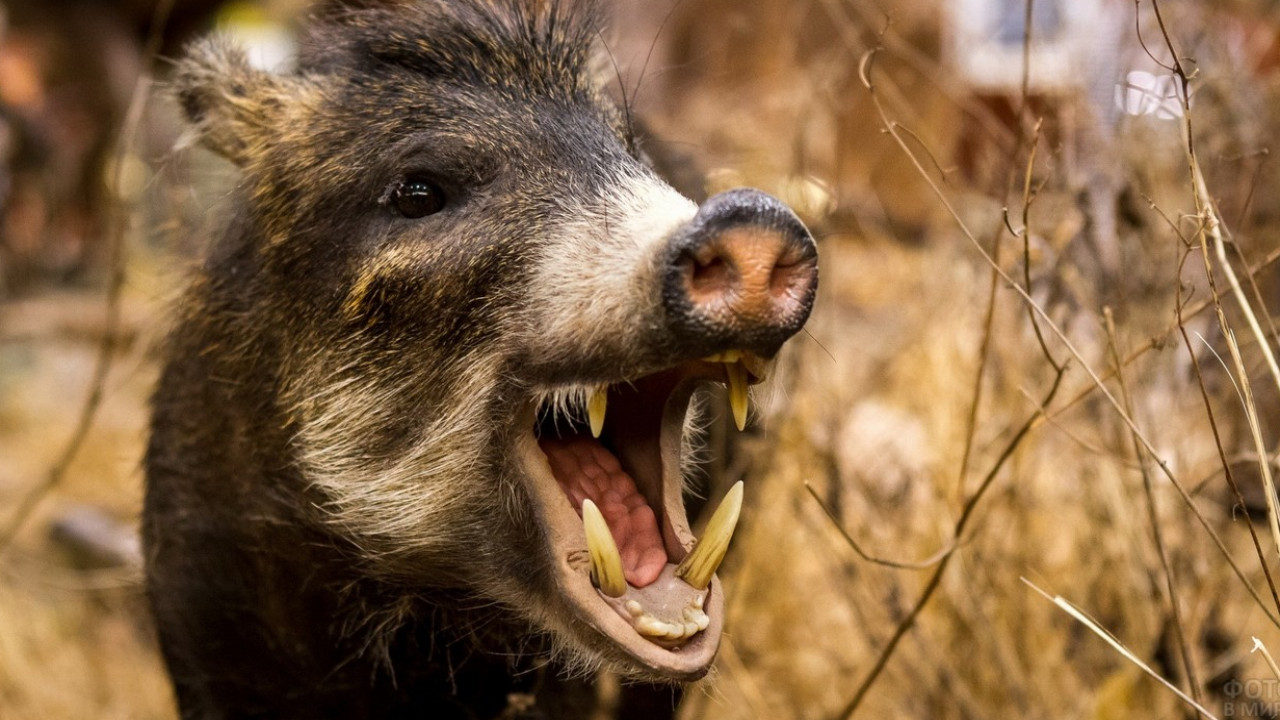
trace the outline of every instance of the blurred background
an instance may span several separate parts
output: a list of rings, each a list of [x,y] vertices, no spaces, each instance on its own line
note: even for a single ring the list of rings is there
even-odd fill
[[[782,358],[774,386],[756,396],[757,417],[725,461],[725,483],[747,478],[745,519],[725,570],[732,614],[715,674],[687,693],[682,718],[979,718],[1280,717],[1280,675],[1266,648],[1280,654],[1280,533],[1271,478],[1280,432],[1280,373],[1275,362],[1280,200],[1270,148],[1280,128],[1280,4],[1261,0],[755,0],[616,0],[607,45],[620,70],[611,85],[651,130],[645,149],[689,195],[751,184],[782,197],[808,221],[822,247],[822,288],[814,317]],[[165,76],[185,41],[214,27],[237,37],[263,66],[287,68],[304,1],[0,0],[0,718],[174,718],[175,710],[145,617],[136,537],[148,390],[155,373],[155,348],[183,277],[221,221],[228,168],[192,146],[164,92]]]

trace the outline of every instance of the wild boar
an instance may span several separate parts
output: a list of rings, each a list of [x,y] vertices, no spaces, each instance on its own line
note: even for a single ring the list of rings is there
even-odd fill
[[[776,198],[746,188],[716,195],[699,207],[674,191],[647,166],[627,118],[597,79],[598,18],[592,8],[549,0],[420,0],[331,7],[315,15],[295,71],[275,75],[250,67],[242,53],[214,39],[193,46],[175,71],[176,97],[203,144],[235,164],[241,177],[227,224],[179,305],[153,402],[144,520],[148,594],[183,717],[586,717],[594,704],[591,674],[603,666],[638,680],[677,682],[701,678],[715,658],[723,622],[723,592],[714,574],[736,522],[743,489],[732,489],[696,543],[683,504],[685,479],[700,449],[695,391],[724,383],[739,427],[746,421],[749,387],[810,312],[817,285],[816,245],[800,220]]]

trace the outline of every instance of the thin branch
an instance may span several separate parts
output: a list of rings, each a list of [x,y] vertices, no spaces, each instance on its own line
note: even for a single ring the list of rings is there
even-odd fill
[[[1121,363],[1121,367],[1127,367],[1141,358],[1152,350],[1163,348],[1169,341],[1169,337],[1180,330],[1179,324],[1174,322],[1132,350]],[[1052,414],[1046,416],[1046,420],[1063,415],[1098,391],[1098,385],[1091,378],[1058,406]],[[1188,304],[1181,314],[1186,318],[1192,318],[1213,307],[1213,301],[1207,298]],[[1262,261],[1248,269],[1249,275],[1256,275],[1280,260],[1280,246],[1268,253]],[[1099,376],[1104,382],[1115,378],[1114,370],[1106,370]]]
[[[849,546],[859,557],[868,562],[894,569],[907,570],[919,570],[928,569],[935,566],[944,558],[956,550],[956,543],[955,539],[946,547],[925,560],[916,562],[896,561],[868,554],[844,527],[835,514],[821,497],[811,483],[805,481],[805,488]]]
[[[941,558],[913,607],[900,622],[871,669],[839,716],[843,718],[852,718],[868,692],[882,673],[898,644],[911,628],[940,585],[942,578],[962,539],[968,524],[980,502],[986,494],[1005,465],[1052,401],[1059,389],[1066,370],[1065,365],[1058,370],[1051,387],[1038,407],[1018,430],[997,459],[977,489],[964,506],[953,530],[954,543],[950,551]]]
[[[976,439],[978,417],[983,397],[984,380],[991,353],[996,304],[999,286],[999,276],[993,272],[989,277],[981,343],[978,352],[978,363],[974,376],[968,413],[966,417],[965,434],[965,442],[959,466],[957,485],[957,498],[963,498],[968,478],[969,466]],[[998,226],[993,235],[992,257],[999,263],[1002,244],[1002,233]]]
[[[1032,190],[1032,175],[1043,120],[1036,120],[1029,154],[1024,175],[1022,205],[1022,228],[1024,287],[1029,290],[1031,286],[1031,271],[1029,215],[1034,196]],[[1061,370],[1059,362],[1054,358],[1048,347],[1034,310],[1029,305],[1027,311],[1034,333],[1043,355],[1055,370]],[[1031,5],[1029,0],[1028,5],[1028,17]]]
[[[1183,623],[1181,605],[1160,522],[1157,502],[1153,488],[1153,480],[1148,461],[1149,456],[1145,453],[1137,437],[1131,433],[1132,451],[1138,462],[1143,485],[1147,514],[1165,582],[1173,623],[1174,635],[1190,691],[1198,704],[1201,700],[1199,678],[1189,650]],[[1117,379],[1125,407],[1130,415],[1134,415],[1134,402],[1125,375],[1119,368],[1118,340],[1112,310],[1108,307],[1103,310],[1110,354],[1117,367]]]
[[[1142,35],[1141,18],[1141,12],[1140,10],[1141,0],[1134,0],[1135,11],[1134,20],[1135,21],[1134,30],[1140,46],[1144,52],[1156,65],[1165,70],[1173,72],[1176,67],[1157,58],[1151,51]]]
[[[1231,353],[1242,390],[1248,422],[1260,460],[1259,467],[1266,496],[1269,526],[1276,546],[1276,553],[1280,558],[1280,509],[1277,504],[1268,453],[1261,433],[1251,385],[1237,342],[1219,298],[1214,277],[1214,264],[1210,258],[1208,247],[1212,244],[1217,265],[1226,277],[1232,292],[1264,356],[1276,387],[1280,391],[1280,366],[1226,255],[1224,230],[1221,218],[1211,200],[1196,150],[1189,97],[1189,78],[1180,60],[1164,21],[1158,0],[1152,0],[1152,6],[1164,41],[1173,59],[1173,71],[1181,86],[1180,101],[1183,113],[1183,137],[1189,174],[1192,180],[1193,198],[1200,221],[1197,235],[1218,321]]]
[[[1232,471],[1217,423],[1211,400],[1199,361],[1199,356],[1193,347],[1183,321],[1181,302],[1177,302],[1178,314],[1178,325],[1183,342],[1190,357],[1215,444],[1226,479],[1234,495],[1236,504],[1244,515],[1247,527],[1275,605],[1280,613],[1280,594],[1265,558],[1265,553],[1242,493]],[[1267,612],[1268,616],[1275,625],[1277,616]],[[1262,599],[1255,594],[1255,600],[1261,605]],[[1181,291],[1179,286],[1178,294],[1180,298]]]

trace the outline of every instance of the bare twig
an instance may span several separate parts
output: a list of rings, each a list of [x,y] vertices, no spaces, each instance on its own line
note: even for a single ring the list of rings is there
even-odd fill
[[[1178,284],[1175,304],[1177,315],[1177,325],[1185,347],[1192,362],[1194,372],[1223,470],[1236,502],[1244,514],[1248,530],[1277,610],[1280,611],[1280,595],[1278,591],[1258,535],[1251,518],[1247,506],[1231,468],[1217,423],[1215,414],[1199,361],[1199,356],[1193,347],[1188,333],[1186,329],[1181,298],[1181,285]],[[1277,621],[1277,615],[1266,612],[1274,625]],[[1255,591],[1254,598],[1261,606],[1262,601]],[[1245,584],[1254,593],[1251,585]]]
[[[976,438],[978,417],[981,407],[986,369],[990,360],[996,304],[999,286],[999,276],[993,272],[990,276],[987,292],[986,307],[982,327],[982,337],[978,352],[978,364],[975,370],[970,402],[965,427],[965,441],[958,470],[957,497],[963,499],[968,479],[969,466]],[[998,226],[993,235],[992,256],[999,263],[1002,243],[1002,232]]]
[[[1127,367],[1141,358],[1152,350],[1162,348],[1170,341],[1169,336],[1180,330],[1179,322],[1174,322],[1129,352],[1120,364],[1122,368]],[[1061,416],[1098,391],[1098,387],[1091,377],[1064,401],[1060,403],[1053,413],[1046,416],[1045,420]],[[1183,319],[1192,318],[1213,307],[1213,300],[1206,298],[1187,305],[1185,309],[1180,307],[1180,313]],[[1249,275],[1256,275],[1280,260],[1280,246],[1269,252],[1263,260],[1248,269]],[[1105,382],[1115,378],[1115,370],[1107,370],[1100,374],[1100,379]]]
[[[965,504],[953,529],[954,542],[950,550],[942,556],[913,607],[899,623],[894,632],[852,697],[838,717],[851,718],[888,663],[898,644],[911,628],[940,585],[941,580],[963,537],[968,524],[974,512],[1008,461],[1052,401],[1061,385],[1066,369],[1065,365],[1059,368],[1051,386],[1039,406],[1021,426],[1006,446],[973,494]]]
[[[1035,125],[1024,177],[1022,195],[1022,228],[1024,287],[1029,290],[1031,286],[1031,268],[1029,220],[1031,205],[1033,201],[1032,180],[1034,165],[1043,120],[1038,120]],[[1054,358],[1047,345],[1035,312],[1029,305],[1027,312],[1042,353],[1055,370],[1060,370],[1061,366]],[[1030,0],[1027,5],[1029,19],[1031,5]],[[1030,36],[1029,28],[1026,35]]]
[[[1008,143],[1004,126],[993,110],[975,99],[972,94],[960,91],[964,84],[957,80],[954,67],[923,51],[915,44],[901,35],[890,25],[880,32],[877,39],[886,49],[903,62],[936,92],[957,107],[961,112],[974,119],[990,140],[1001,146],[999,151],[1009,157],[1015,157],[1019,147]],[[884,9],[870,3],[835,0],[820,0],[846,48],[856,57],[864,55],[867,45],[861,39],[857,22],[868,28],[879,26],[888,15]],[[904,113],[912,112],[912,106],[895,85],[883,88],[890,106]]]
[[[1226,254],[1226,232],[1216,207],[1211,200],[1196,150],[1189,97],[1190,81],[1165,24],[1158,0],[1152,0],[1152,6],[1164,43],[1172,58],[1172,70],[1180,85],[1179,99],[1183,113],[1183,139],[1199,224],[1197,235],[1217,317],[1235,365],[1244,401],[1247,418],[1259,457],[1259,467],[1265,491],[1269,525],[1276,547],[1277,558],[1280,558],[1280,509],[1277,504],[1269,457],[1260,429],[1252,388],[1236,339],[1220,302],[1214,279],[1214,264],[1208,253],[1212,244],[1217,265],[1225,277],[1266,361],[1276,387],[1280,391],[1280,370],[1269,342],[1257,319]]]
[[[1148,457],[1137,437],[1131,434],[1132,450],[1138,462],[1142,480],[1148,518],[1165,582],[1173,623],[1174,635],[1191,694],[1197,702],[1201,702],[1199,678],[1189,650],[1182,618],[1181,604],[1160,523],[1157,502],[1153,488],[1153,479],[1148,463]],[[1112,311],[1109,307],[1104,309],[1104,317],[1110,353],[1116,365],[1116,375],[1125,407],[1129,415],[1134,415],[1134,405],[1131,392],[1123,372],[1119,367],[1120,357],[1116,330]]]
[[[968,476],[968,470],[976,436],[977,421],[981,406],[986,368],[989,360],[999,280],[999,275],[992,271],[989,282],[986,309],[983,322],[983,332],[969,410],[966,420],[965,443],[959,468],[958,493],[963,498]],[[1007,206],[1002,213],[1002,224],[1015,238],[1024,235],[1024,282],[1030,288],[1030,271],[1028,231],[1029,210],[1032,202],[1031,181],[1035,157],[1035,148],[1040,136],[1041,121],[1037,121],[1032,147],[1025,169],[1022,197],[1022,229],[1020,234],[1009,225]],[[1013,157],[1021,151],[1024,135],[1021,120],[1029,101],[1031,29],[1032,0],[1027,0],[1024,22],[1025,29],[1020,105],[1016,116],[1018,120]],[[1000,260],[1002,234],[998,226],[993,236],[991,256],[998,267]],[[1043,352],[1054,367],[1058,367],[1051,357],[1036,323],[1035,331]]]
[[[1140,10],[1141,0],[1134,0],[1135,12],[1134,17],[1135,23],[1134,28],[1136,37],[1145,54],[1159,67],[1163,69],[1171,72],[1175,70],[1175,66],[1168,63],[1158,58],[1152,53],[1142,35],[1141,18],[1141,14]],[[1161,20],[1161,28],[1164,24]],[[1175,54],[1175,64],[1177,61]]]
[[[936,565],[944,558],[956,550],[956,543],[955,539],[946,547],[925,560],[916,562],[908,562],[892,560],[872,555],[866,552],[844,527],[834,513],[809,482],[805,482],[805,488],[846,542],[855,553],[865,561],[894,569],[911,570],[918,570],[927,569]]]

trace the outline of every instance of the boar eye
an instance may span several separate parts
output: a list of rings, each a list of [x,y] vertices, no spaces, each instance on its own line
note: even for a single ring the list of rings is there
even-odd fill
[[[421,176],[409,175],[403,179],[393,191],[390,200],[395,210],[405,218],[415,219],[436,213],[443,209],[445,202],[445,195],[436,184]]]

